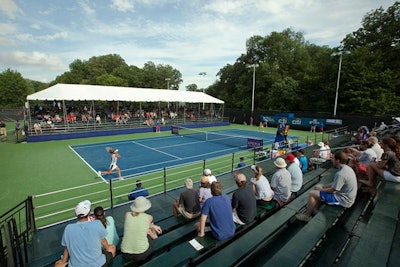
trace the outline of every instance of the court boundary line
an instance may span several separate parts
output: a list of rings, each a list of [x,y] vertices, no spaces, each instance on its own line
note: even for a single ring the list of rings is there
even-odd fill
[[[131,142],[131,143],[141,146],[150,150],[152,150],[162,154],[164,154],[171,157],[175,158],[179,160],[183,160],[181,159],[183,158],[179,157],[173,155],[159,150],[145,145],[134,141]]]
[[[68,145],[68,146],[75,154],[76,155],[88,166],[89,166],[90,169],[94,171],[95,175],[100,178],[105,182],[108,183],[108,181],[101,176],[99,176],[97,172],[85,159],[81,157],[81,155],[72,148],[71,145]]]

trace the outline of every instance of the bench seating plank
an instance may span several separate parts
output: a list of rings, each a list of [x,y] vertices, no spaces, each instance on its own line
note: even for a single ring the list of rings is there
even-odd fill
[[[298,266],[306,257],[318,241],[322,238],[325,233],[333,224],[339,216],[343,213],[344,209],[334,206],[324,206],[303,228],[276,253],[274,255],[264,266]]]
[[[393,252],[393,257],[398,257],[396,252],[392,250],[393,240],[397,228],[400,206],[399,197],[400,199],[400,184],[386,182],[386,183],[382,192],[379,196],[371,217],[364,231],[362,232],[357,245],[354,249],[350,256],[350,259],[342,265],[346,266],[353,266],[356,264],[362,266],[382,266],[387,264]]]
[[[292,209],[282,208],[272,216],[261,223],[233,242],[223,249],[219,251],[205,260],[196,266],[230,266],[234,264],[241,258],[248,254],[248,251],[256,248],[265,240],[271,236],[279,229],[284,225],[294,216],[296,212]]]

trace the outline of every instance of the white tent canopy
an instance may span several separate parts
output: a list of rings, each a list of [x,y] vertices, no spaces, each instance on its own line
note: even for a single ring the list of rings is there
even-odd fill
[[[104,86],[95,85],[73,84],[57,84],[49,88],[27,96],[27,101],[34,100],[48,101],[57,100],[90,101],[119,101],[142,102],[175,102],[198,103],[203,103],[224,104],[224,101],[221,100],[201,92],[159,89],[136,88],[128,87]]]

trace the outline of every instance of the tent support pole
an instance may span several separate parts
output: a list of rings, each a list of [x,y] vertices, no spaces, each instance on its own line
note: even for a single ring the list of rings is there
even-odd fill
[[[69,125],[67,121],[67,116],[66,111],[65,100],[63,100],[63,107],[64,127],[66,133],[68,127],[69,130]]]

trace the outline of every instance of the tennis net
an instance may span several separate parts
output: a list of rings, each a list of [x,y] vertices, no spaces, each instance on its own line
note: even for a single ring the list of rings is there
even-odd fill
[[[178,126],[172,126],[172,133],[182,136],[186,136],[190,138],[210,142],[222,144],[227,146],[243,148],[244,149],[262,149],[263,143],[263,139],[252,138],[244,136],[240,136],[230,135],[212,132],[206,132],[184,127]]]

